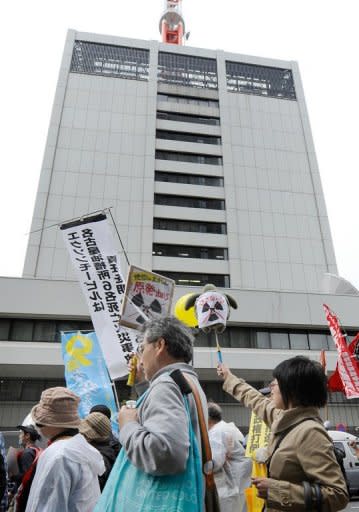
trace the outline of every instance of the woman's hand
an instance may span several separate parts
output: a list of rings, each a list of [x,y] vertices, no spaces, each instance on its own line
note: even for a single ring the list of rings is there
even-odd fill
[[[252,483],[257,489],[257,496],[261,498],[266,500],[268,497],[268,493],[270,486],[270,479],[261,477],[262,478],[252,478]]]
[[[225,364],[221,363],[219,363],[217,367],[217,372],[218,376],[222,378],[224,380],[226,380],[229,375],[232,375],[231,371],[229,369]]]

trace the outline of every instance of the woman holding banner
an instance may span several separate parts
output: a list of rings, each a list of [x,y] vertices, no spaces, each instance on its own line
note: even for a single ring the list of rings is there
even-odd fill
[[[266,511],[279,510],[296,512],[307,510],[317,510],[323,512],[333,512],[344,509],[348,501],[347,489],[342,473],[334,455],[333,444],[324,427],[318,410],[327,403],[327,388],[326,377],[320,364],[302,356],[298,356],[281,362],[273,371],[273,380],[270,385],[271,393],[270,398],[265,397],[242,379],[234,376],[224,364],[219,364],[217,369],[218,375],[224,379],[223,389],[248,407],[271,428],[271,438],[269,443],[267,463],[268,477],[254,478],[253,483],[257,489],[258,496],[266,501]]]

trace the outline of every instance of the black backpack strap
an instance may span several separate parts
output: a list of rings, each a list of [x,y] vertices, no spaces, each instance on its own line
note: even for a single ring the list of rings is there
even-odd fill
[[[192,390],[187,380],[184,376],[180,369],[173,370],[170,374],[171,377],[178,386],[180,389],[182,394],[185,395],[192,393]]]

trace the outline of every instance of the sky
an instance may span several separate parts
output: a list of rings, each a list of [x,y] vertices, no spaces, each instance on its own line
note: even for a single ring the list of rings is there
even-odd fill
[[[357,24],[359,7],[359,0],[258,0],[251,2],[240,0],[183,0],[186,30],[190,31],[189,46],[226,50],[241,54],[298,61],[300,68],[338,265],[339,274],[359,288],[359,244],[356,205],[359,176],[359,142],[357,125],[359,121],[359,95],[355,88],[359,81]],[[161,0],[86,0],[31,0],[13,0],[2,4],[1,54],[0,109],[1,142],[0,155],[1,182],[0,193],[0,231],[2,242],[0,253],[0,276],[21,276],[51,112],[67,29],[159,41],[158,24],[165,2]]]

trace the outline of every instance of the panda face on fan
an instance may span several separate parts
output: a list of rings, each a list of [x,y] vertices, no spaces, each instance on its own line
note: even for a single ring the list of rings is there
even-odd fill
[[[218,332],[222,332],[226,326],[226,322],[229,316],[229,309],[227,300],[223,295],[215,291],[209,291],[200,295],[197,299],[195,303],[196,314],[198,321],[198,327],[206,332],[212,329],[218,330]]]

